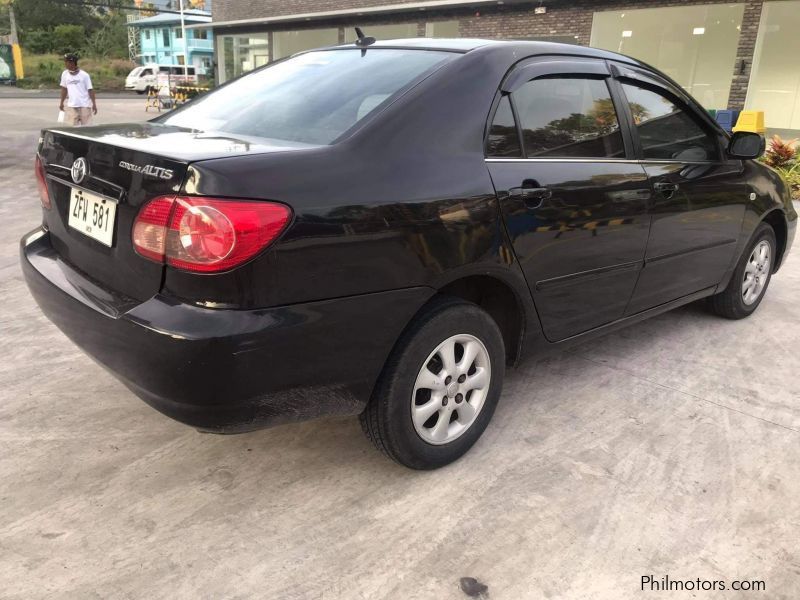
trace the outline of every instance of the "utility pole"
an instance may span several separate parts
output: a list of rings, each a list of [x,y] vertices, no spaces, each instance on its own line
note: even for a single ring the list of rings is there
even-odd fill
[[[16,22],[14,8],[13,3],[9,3],[8,6],[9,11],[10,29],[10,41],[12,45],[16,45],[19,43],[18,40]]]
[[[19,45],[16,21],[14,9],[13,0],[0,1],[0,5],[8,6],[9,13],[10,31],[9,40],[11,44],[14,67],[15,79],[24,79],[24,74],[21,50]]]
[[[184,85],[188,84],[188,63],[189,59],[188,52],[188,48],[184,18],[184,0],[180,0],[180,18],[181,22],[182,36],[184,55]]]

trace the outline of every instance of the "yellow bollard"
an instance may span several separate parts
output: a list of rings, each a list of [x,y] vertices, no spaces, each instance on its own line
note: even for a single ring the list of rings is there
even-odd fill
[[[743,131],[748,132],[753,132],[761,134],[765,134],[764,111],[742,111],[738,119],[736,124],[732,129],[733,132]]]
[[[21,51],[19,44],[12,44],[12,54],[14,65],[15,75],[16,79],[24,79],[24,72]]]

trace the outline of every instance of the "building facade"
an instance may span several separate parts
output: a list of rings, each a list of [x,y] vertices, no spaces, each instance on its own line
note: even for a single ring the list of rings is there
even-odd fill
[[[745,109],[764,110],[768,129],[785,135],[800,134],[800,0],[745,0],[741,2],[656,0],[428,0],[311,0],[216,0],[212,26],[215,45],[216,76],[220,83],[259,66],[309,48],[349,42],[355,39],[355,26],[380,39],[418,37],[474,37],[557,41],[598,47],[630,55],[658,67],[673,78],[709,109]]]
[[[139,52],[136,60],[141,64],[151,63],[181,65],[193,65],[200,74],[212,74],[212,68],[214,52],[212,35],[210,30],[204,28],[192,30],[191,25],[202,25],[211,23],[211,13],[203,11],[184,11],[184,22],[186,26],[186,44],[184,44],[180,15],[164,13],[129,22],[128,26],[137,29],[139,38]]]

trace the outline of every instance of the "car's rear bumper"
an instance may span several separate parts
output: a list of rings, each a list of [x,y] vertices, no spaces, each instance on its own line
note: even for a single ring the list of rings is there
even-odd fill
[[[422,287],[260,310],[211,309],[192,305],[158,294],[141,304],[103,288],[67,263],[52,249],[48,233],[39,229],[23,237],[21,244],[21,264],[28,286],[45,315],[74,342],[150,405],[175,419],[204,430],[220,432],[244,431],[280,423],[336,414],[357,414],[362,410],[387,357],[399,335],[419,307],[431,296],[432,290]]]

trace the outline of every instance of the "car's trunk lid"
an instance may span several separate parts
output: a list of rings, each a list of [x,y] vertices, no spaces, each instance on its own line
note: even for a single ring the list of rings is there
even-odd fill
[[[45,224],[49,230],[53,246],[63,259],[102,285],[137,300],[145,300],[159,291],[163,276],[163,266],[138,255],[133,248],[131,234],[133,223],[142,205],[156,196],[176,193],[180,188],[187,169],[187,162],[132,149],[119,147],[56,131],[45,133],[40,152],[47,174],[52,206],[51,210],[45,212]],[[73,189],[98,195],[117,202],[110,247],[69,225],[70,200]],[[87,167],[85,176],[76,184],[70,169],[78,158],[84,158]]]
[[[133,224],[142,206],[156,196],[180,193],[190,163],[204,159],[288,151],[313,147],[306,144],[289,143],[191,130],[154,123],[143,123],[45,131],[39,152],[46,169],[53,208],[45,213],[45,224],[49,228],[53,245],[62,258],[97,282],[134,299],[145,300],[161,290],[165,267],[137,254],[133,246],[131,235]],[[101,195],[117,202],[113,236],[111,246],[105,245],[69,225],[70,196],[74,188]],[[71,168],[80,157],[86,161],[86,176],[77,183],[72,176]]]

